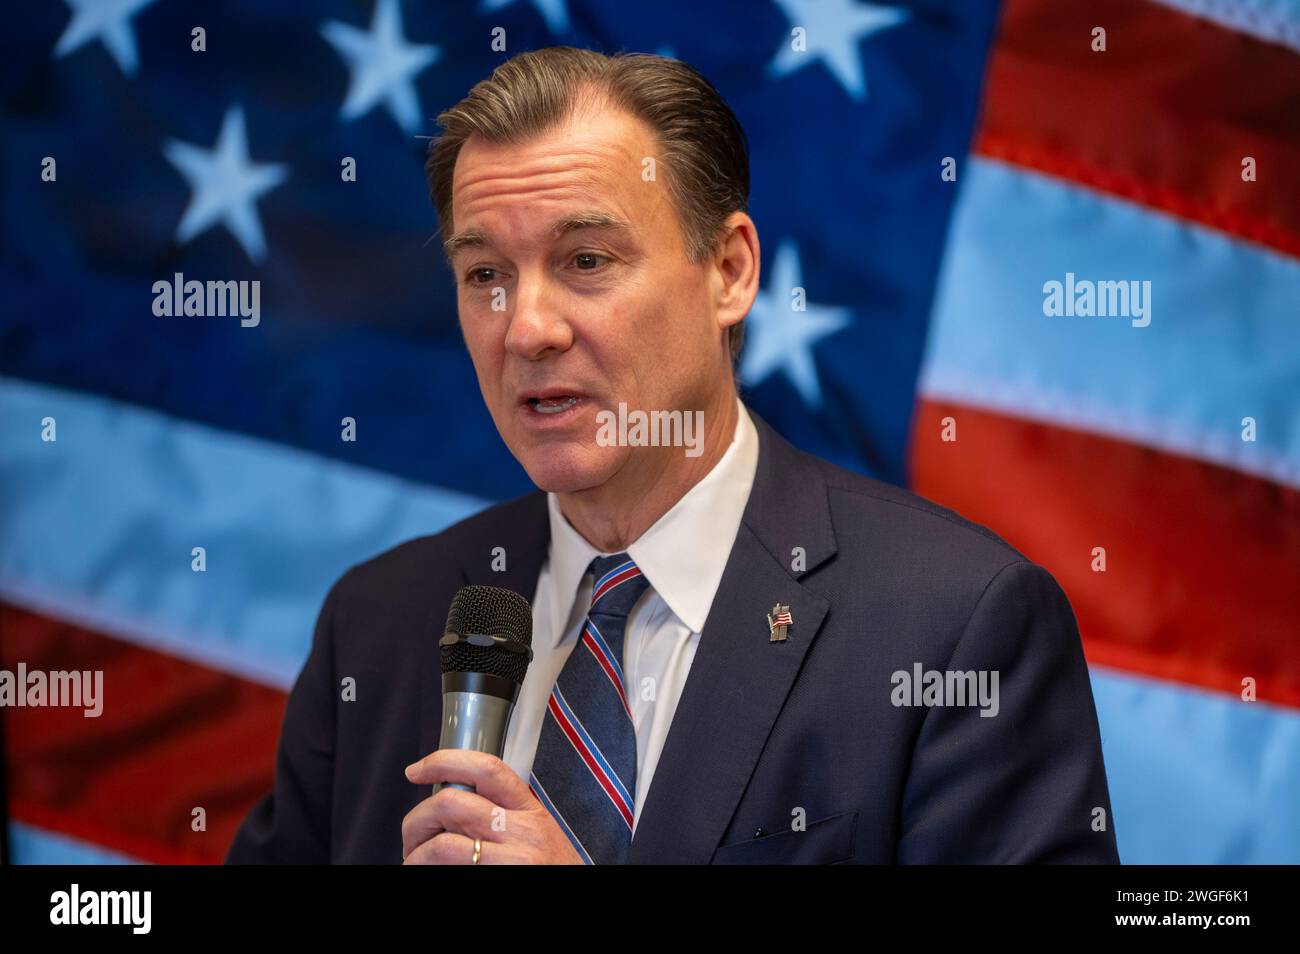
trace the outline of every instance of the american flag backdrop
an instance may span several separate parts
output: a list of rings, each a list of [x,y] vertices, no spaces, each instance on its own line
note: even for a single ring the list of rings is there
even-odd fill
[[[458,330],[454,284],[442,261],[421,164],[434,118],[512,53],[553,44],[662,53],[698,67],[725,95],[749,135],[763,277],[740,365],[745,400],[800,448],[915,490],[991,527],[1059,579],[1077,614],[1093,678],[1121,858],[1127,862],[1300,862],[1300,0],[907,0],[661,0],[318,1],[52,0],[8,5],[0,41],[4,128],[0,141],[0,670],[102,670],[104,709],[0,708],[10,861],[219,862],[247,808],[270,787],[280,717],[327,587],[351,564],[532,487],[495,432]],[[155,283],[260,280],[260,320],[157,314]],[[1145,319],[1046,313],[1049,283],[1132,282],[1145,289]]]

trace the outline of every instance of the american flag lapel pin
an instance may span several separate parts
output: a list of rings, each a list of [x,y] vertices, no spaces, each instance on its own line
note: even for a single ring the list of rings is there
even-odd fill
[[[770,633],[770,641],[785,641],[788,637],[788,629],[793,623],[789,605],[784,605],[777,602],[767,616]]]

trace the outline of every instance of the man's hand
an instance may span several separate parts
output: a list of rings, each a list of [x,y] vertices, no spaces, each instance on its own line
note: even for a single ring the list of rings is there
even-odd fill
[[[404,864],[472,864],[475,838],[481,840],[480,864],[580,864],[584,863],[547,809],[538,800],[527,785],[501,759],[480,751],[442,748],[406,768],[406,778],[417,785],[450,782],[474,785],[475,793],[446,787],[413,807],[402,822]]]

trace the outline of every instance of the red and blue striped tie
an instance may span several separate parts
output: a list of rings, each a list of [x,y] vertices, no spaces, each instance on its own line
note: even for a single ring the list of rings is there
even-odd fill
[[[578,643],[573,648],[552,689],[531,772],[529,787],[553,816],[587,864],[624,864],[630,845],[634,818],[637,746],[622,666],[625,628],[630,611],[650,584],[627,553],[593,559],[590,569],[595,575],[592,603]]]

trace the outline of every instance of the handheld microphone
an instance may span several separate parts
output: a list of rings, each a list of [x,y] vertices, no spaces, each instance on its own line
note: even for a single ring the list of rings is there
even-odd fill
[[[472,585],[461,588],[452,600],[443,636],[439,642],[443,692],[442,723],[439,748],[471,749],[501,757],[510,720],[531,658],[532,610],[528,600],[512,590],[494,586]],[[472,792],[474,786],[458,783],[438,783],[433,786],[434,794],[446,785]]]

